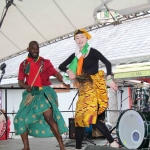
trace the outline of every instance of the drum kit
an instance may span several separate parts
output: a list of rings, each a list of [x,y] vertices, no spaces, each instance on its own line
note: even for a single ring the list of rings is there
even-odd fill
[[[119,90],[121,94],[121,103],[119,116],[116,127],[114,127],[114,128],[110,130],[110,133],[116,128],[116,131],[119,142],[122,146],[128,149],[149,149],[150,129],[150,85],[149,83],[136,80],[129,80],[127,81],[121,81],[121,90]],[[131,89],[132,108],[124,111],[120,110],[122,109],[122,96],[123,92],[122,87],[130,87]],[[91,125],[90,127],[85,129],[85,130],[87,137],[91,137],[92,135],[92,130]]]
[[[132,97],[132,109],[129,109],[121,112],[118,119],[116,127],[116,130],[118,138],[119,141],[122,146],[129,149],[140,149],[144,148],[148,149],[149,148],[150,130],[150,107],[149,103],[150,91],[150,84],[146,82],[142,82],[137,80],[131,80],[124,82],[126,86],[124,87],[130,87],[132,92],[131,91]],[[127,84],[130,84],[130,86],[127,86]]]

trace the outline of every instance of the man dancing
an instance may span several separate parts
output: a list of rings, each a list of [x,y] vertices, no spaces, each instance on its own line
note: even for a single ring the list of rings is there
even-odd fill
[[[54,90],[50,87],[51,83],[49,79],[50,76],[55,76],[62,84],[63,82],[61,74],[56,71],[50,61],[39,56],[39,44],[35,41],[31,41],[29,44],[28,51],[29,53],[27,59],[23,61],[20,65],[18,77],[18,82],[19,86],[25,89],[27,89],[23,92],[22,97],[22,99],[19,110],[18,110],[17,114],[14,119],[14,123],[15,131],[16,135],[20,134],[23,142],[24,146],[23,150],[30,150],[28,138],[28,134],[29,135],[37,137],[50,137],[55,136],[59,143],[60,149],[61,150],[65,150],[65,148],[62,139],[61,134],[65,133],[69,130],[68,129],[60,112],[58,109],[58,103],[57,96]]]

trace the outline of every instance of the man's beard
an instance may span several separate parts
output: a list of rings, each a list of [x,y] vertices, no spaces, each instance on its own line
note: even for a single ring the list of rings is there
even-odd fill
[[[29,52],[29,57],[36,58],[40,55],[39,54],[38,52],[36,57],[35,55],[34,57],[33,53]]]

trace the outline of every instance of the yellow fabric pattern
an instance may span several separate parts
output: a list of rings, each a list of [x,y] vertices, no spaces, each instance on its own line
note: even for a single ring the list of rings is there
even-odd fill
[[[93,83],[87,82],[83,84],[83,85],[79,87],[79,93],[78,100],[76,105],[75,120],[75,126],[85,127],[89,127],[90,124],[95,124],[98,114],[101,114],[107,108],[108,104],[108,99],[106,83],[104,77],[104,73],[102,70],[97,73],[98,74],[92,75],[91,76],[92,80],[93,78]]]

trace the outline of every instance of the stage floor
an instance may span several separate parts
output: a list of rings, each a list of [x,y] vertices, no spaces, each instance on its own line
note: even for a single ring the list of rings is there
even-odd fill
[[[30,149],[33,150],[60,150],[58,144],[58,143],[54,137],[50,138],[29,138],[30,145]],[[17,138],[16,138],[0,141],[0,150],[22,150],[23,146],[21,139],[19,137]],[[75,141],[74,139],[70,139],[63,137],[64,142],[66,146],[66,150],[75,150]],[[104,145],[106,142],[106,140],[102,139],[98,138],[100,139],[91,139],[98,145]],[[87,146],[88,145],[92,145],[91,143],[85,140],[83,142],[83,146],[85,147],[81,148],[84,150]]]
[[[60,150],[58,144],[58,143],[54,137],[50,138],[36,138],[30,137],[29,139],[30,145],[30,149],[33,150]],[[22,142],[19,136],[16,137],[11,139],[0,141],[0,150],[22,150],[23,146]],[[99,139],[92,139],[92,141],[98,146],[94,147],[94,145],[89,142],[85,140],[83,141],[83,145],[82,150],[87,150],[92,149],[97,150],[117,150],[117,148],[111,148],[107,146],[104,147],[104,146],[107,142],[106,140],[102,138],[97,138]],[[63,137],[64,144],[66,145],[66,150],[75,150],[75,141],[74,139],[70,139]],[[150,150],[150,148],[144,148],[141,150]],[[120,148],[122,149],[118,149],[118,150],[122,150],[127,148]],[[93,146],[94,148],[92,148]],[[87,149],[86,148],[87,146]]]

